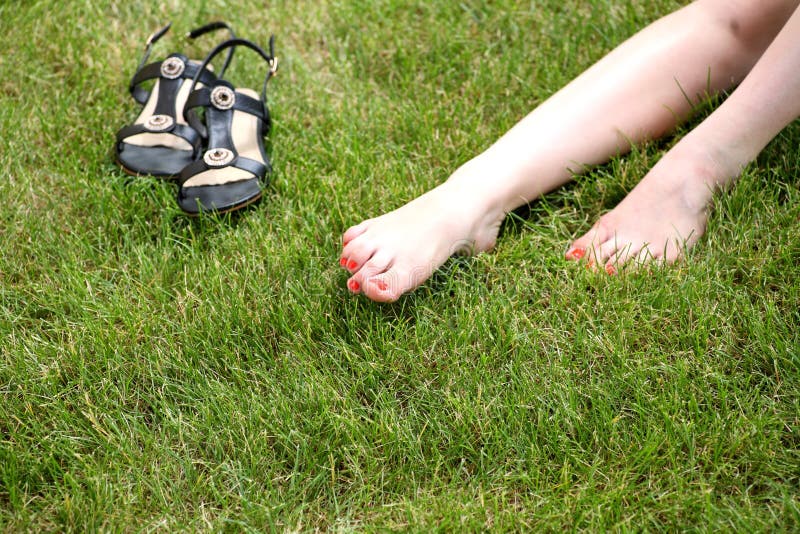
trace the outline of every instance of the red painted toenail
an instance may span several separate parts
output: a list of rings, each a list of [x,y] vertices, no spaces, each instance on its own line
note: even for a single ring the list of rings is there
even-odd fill
[[[566,255],[568,259],[579,260],[583,258],[587,249],[583,248],[576,247],[569,250]]]
[[[593,268],[595,264],[594,260],[591,259],[587,261],[586,267],[587,269],[591,269]]]
[[[346,266],[347,262],[347,259],[345,258],[340,258],[340,264],[342,267]]]
[[[612,275],[612,276],[617,274],[617,270],[613,265],[609,264],[607,264],[605,268],[606,272],[610,275]]]
[[[375,284],[377,288],[381,291],[385,291],[388,289],[388,285],[382,280],[375,280]]]
[[[357,264],[354,260],[350,260],[347,264],[347,268],[352,270],[353,268],[354,270],[357,266]]]
[[[360,285],[358,281],[354,280],[350,280],[348,283],[348,287],[349,287],[351,291],[356,292],[360,290]]]

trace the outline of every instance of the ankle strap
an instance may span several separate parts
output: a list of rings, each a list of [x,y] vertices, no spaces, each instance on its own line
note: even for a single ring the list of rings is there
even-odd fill
[[[152,34],[148,38],[146,42],[145,49],[142,57],[137,68],[137,71],[141,69],[146,63],[149,58],[152,47],[158,40],[170,30],[172,23],[170,22],[163,27],[157,30]]]
[[[220,21],[216,21],[194,29],[187,33],[186,37],[193,40],[209,32],[221,29],[227,29],[230,35],[230,39],[235,39],[236,35],[232,28],[226,22]],[[137,71],[142,69],[149,58],[151,50],[153,45],[170,30],[172,23],[170,22],[163,27],[157,30],[147,39],[144,52],[138,66]],[[221,78],[232,60],[234,52],[232,48],[228,54],[222,69],[219,74]]]
[[[233,30],[230,25],[223,21],[216,21],[192,30],[186,34],[186,37],[190,39],[195,39],[209,32],[221,29],[227,29],[229,34],[229,39],[237,38]],[[221,78],[233,59],[234,49],[231,49],[228,54],[221,70],[217,76]]]
[[[190,94],[194,91],[201,72],[206,68],[208,64],[217,54],[226,49],[230,48],[229,56],[237,46],[244,46],[256,52],[270,65],[264,80],[261,96],[262,103],[266,104],[266,93],[267,83],[272,76],[277,72],[278,64],[278,59],[274,54],[274,46],[275,36],[271,35],[269,41],[269,54],[260,47],[247,39],[237,38],[230,39],[218,45],[207,55],[192,82]],[[219,78],[222,78],[221,73]]]

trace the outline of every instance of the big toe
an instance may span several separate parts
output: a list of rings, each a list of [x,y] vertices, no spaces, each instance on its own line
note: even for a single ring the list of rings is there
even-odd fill
[[[607,219],[607,216],[603,216],[594,224],[590,230],[572,243],[565,254],[565,259],[576,261],[596,253],[596,250],[613,235],[613,227]]]
[[[356,273],[360,270],[380,251],[381,247],[379,242],[373,237],[362,235],[348,242],[344,247],[340,259],[340,265],[352,273]]]
[[[367,229],[370,221],[364,221],[357,225],[351,227],[346,230],[342,237],[342,246],[344,247],[348,245],[351,241],[364,233]]]
[[[428,267],[410,267],[399,265],[395,265],[381,273],[374,276],[364,278],[360,290],[369,298],[377,302],[394,302],[403,294],[415,289],[432,275],[432,269]]]
[[[391,273],[382,273],[382,274],[368,278],[361,287],[362,293],[375,302],[393,302],[399,299],[400,296],[408,290],[399,282],[398,278]]]
[[[571,244],[565,254],[565,258],[568,260],[578,261],[587,256],[595,242],[596,238],[596,231],[591,230],[585,234]]]

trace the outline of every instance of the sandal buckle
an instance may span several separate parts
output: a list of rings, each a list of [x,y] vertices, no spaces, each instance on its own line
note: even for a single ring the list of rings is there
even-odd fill
[[[182,75],[185,70],[185,64],[183,60],[177,57],[170,57],[163,61],[160,70],[162,77],[169,79],[175,79]]]
[[[211,148],[205,152],[203,158],[204,162],[210,167],[223,167],[232,161],[234,157],[233,151],[223,148]]]
[[[174,122],[173,118],[168,115],[160,115],[153,115],[146,120],[143,126],[148,130],[152,132],[161,132],[169,129],[173,126]]]
[[[236,99],[235,92],[228,87],[224,86],[217,86],[212,91],[210,97],[212,105],[222,111],[230,109],[234,106]]]

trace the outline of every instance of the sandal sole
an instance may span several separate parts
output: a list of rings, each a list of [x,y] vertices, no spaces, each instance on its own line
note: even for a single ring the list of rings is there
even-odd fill
[[[148,176],[151,177],[158,178],[164,181],[174,181],[178,174],[166,175],[168,174],[159,174],[145,173],[133,170],[128,168],[121,162],[117,159],[115,159],[115,162],[120,169],[126,174],[133,177],[144,177]]]
[[[243,209],[259,201],[263,197],[263,193],[255,197],[247,200],[246,202],[220,210],[207,210],[195,213],[182,210],[189,218],[197,218],[203,215],[213,215],[211,214],[222,215]]]

